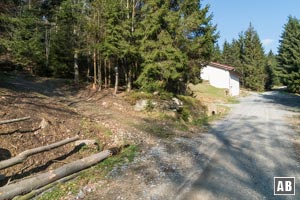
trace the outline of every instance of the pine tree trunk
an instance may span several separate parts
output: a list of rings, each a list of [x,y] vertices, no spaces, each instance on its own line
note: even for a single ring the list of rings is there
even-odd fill
[[[102,65],[101,58],[98,52],[98,59],[97,57],[98,61],[98,81],[99,87],[98,91],[101,91],[102,89]]]
[[[127,66],[129,67],[128,72],[127,88],[127,91],[130,92],[132,88],[132,66],[131,65]]]
[[[94,76],[93,89],[96,89],[97,79],[97,62],[96,58],[97,60],[96,55],[96,51],[94,48],[93,55],[93,62],[94,72]]]
[[[111,61],[109,58],[108,63],[108,85],[110,88],[111,84]]]
[[[118,69],[119,71],[118,67],[115,67],[115,74],[116,72],[115,79],[115,86],[114,93],[116,96],[118,89],[118,84],[119,78],[119,74]]]
[[[105,78],[104,82],[104,86],[106,90],[107,86],[107,61],[105,58],[104,63],[104,80]]]
[[[131,28],[132,34],[134,31],[134,24],[135,10],[135,2],[137,1],[133,0],[132,5],[132,24]]]
[[[32,0],[28,0],[28,9],[31,10],[32,6],[31,7],[32,2],[31,4]]]
[[[79,74],[78,59],[78,55],[77,51],[75,51],[74,56],[74,82],[77,87],[79,83]]]
[[[90,59],[91,53],[89,50],[87,58],[87,75],[86,73],[87,82],[89,82],[90,74]]]

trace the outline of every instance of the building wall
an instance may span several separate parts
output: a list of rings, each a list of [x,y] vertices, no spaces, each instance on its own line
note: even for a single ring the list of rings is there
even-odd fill
[[[230,78],[229,71],[224,70],[219,68],[208,66],[207,66],[203,68],[201,72],[201,79],[206,80],[208,80],[210,84],[211,85],[218,88],[223,88],[230,89],[229,84],[230,82]]]
[[[207,67],[202,68],[200,77],[201,77],[202,80],[206,80],[209,81],[210,85],[215,86],[213,87],[228,89],[231,96],[235,96],[239,95],[239,89],[240,91],[239,82],[239,77],[234,74],[230,74],[230,72],[226,70],[214,67],[208,65]]]
[[[230,95],[233,96],[238,96],[240,91],[240,88],[239,77],[235,76],[237,75],[231,74],[230,75]]]

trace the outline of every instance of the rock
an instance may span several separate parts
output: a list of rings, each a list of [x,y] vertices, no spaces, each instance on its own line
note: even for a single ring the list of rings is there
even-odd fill
[[[173,97],[172,100],[178,107],[182,107],[183,106],[183,102],[179,99],[175,97]]]
[[[85,195],[83,191],[81,190],[80,190],[76,197],[76,199],[84,199],[85,197]]]
[[[156,91],[152,93],[154,94],[152,95],[156,96],[160,94],[160,92],[158,91]]]
[[[143,100],[138,100],[135,105],[134,108],[135,111],[141,111],[145,110],[148,104],[149,100],[145,99],[141,99]]]
[[[176,111],[177,111],[181,110],[183,106],[183,102],[177,98],[173,97],[171,102],[169,104],[169,109]]]

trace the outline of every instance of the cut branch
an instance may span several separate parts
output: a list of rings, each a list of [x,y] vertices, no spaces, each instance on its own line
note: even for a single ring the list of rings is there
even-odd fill
[[[45,191],[50,189],[55,186],[61,183],[62,183],[66,182],[75,178],[80,174],[77,173],[75,173],[71,175],[58,180],[45,186],[38,189],[34,190],[27,194],[22,196],[17,196],[12,199],[15,200],[28,200],[33,198],[34,197],[35,197]]]
[[[62,146],[66,144],[74,141],[79,139],[79,137],[78,135],[72,138],[68,138],[64,140],[58,142],[45,146],[38,147],[33,149],[31,149],[24,151],[15,157],[5,160],[0,162],[0,169],[4,169],[22,162],[28,158],[26,157],[28,157],[35,154],[51,150],[58,147]]]
[[[8,120],[0,121],[0,125],[5,124],[17,122],[27,120],[31,118],[29,116],[27,117],[20,118]]]
[[[8,199],[12,199],[14,197],[19,195],[28,193],[32,191],[47,185],[64,177],[65,177],[94,165],[108,157],[113,153],[109,149],[101,152],[79,160],[72,162],[54,170],[51,170],[48,172],[34,176],[34,177],[26,179],[14,184],[4,186],[0,188],[0,200]]]
[[[22,130],[19,128],[11,131],[5,132],[0,133],[0,135],[10,135],[16,133],[16,132],[23,133],[35,132],[41,129],[41,127],[37,127],[37,128],[25,130]]]

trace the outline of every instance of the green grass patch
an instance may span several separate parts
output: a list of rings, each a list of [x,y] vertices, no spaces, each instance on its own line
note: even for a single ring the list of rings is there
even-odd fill
[[[136,105],[135,104],[138,100],[145,99],[153,99],[154,97],[154,95],[150,93],[144,92],[135,91],[130,91],[132,92],[128,92],[124,99],[132,105]]]
[[[226,95],[226,89],[217,88],[212,86],[207,83],[201,83],[196,85],[190,84],[189,87],[194,94],[199,98],[209,101],[218,101],[220,102],[233,104],[234,103],[239,103],[238,99],[229,95]]]

